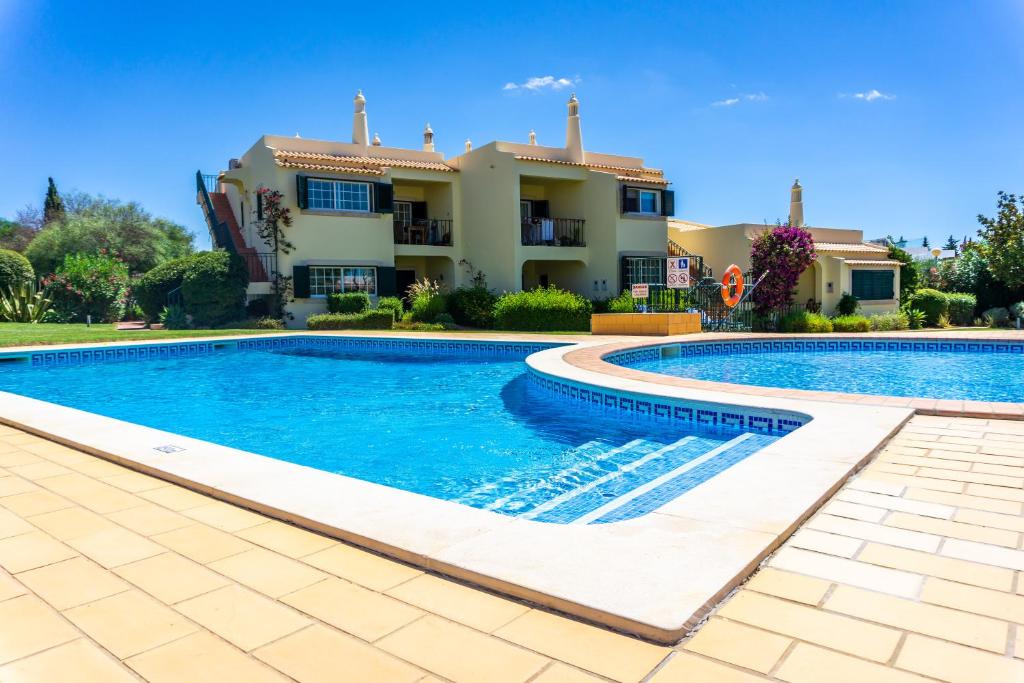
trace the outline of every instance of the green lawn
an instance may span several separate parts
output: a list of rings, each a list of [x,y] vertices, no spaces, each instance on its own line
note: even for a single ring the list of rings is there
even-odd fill
[[[132,341],[140,341],[196,337],[225,336],[279,332],[272,330],[234,329],[204,330],[157,330],[117,331],[112,324],[97,324],[90,326],[83,324],[52,324],[0,323],[0,347],[91,342]]]

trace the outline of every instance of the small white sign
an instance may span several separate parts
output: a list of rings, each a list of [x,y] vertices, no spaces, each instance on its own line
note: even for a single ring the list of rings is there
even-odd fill
[[[666,284],[669,289],[684,289],[690,287],[690,270],[689,257],[671,257],[667,259],[667,277]]]
[[[647,298],[649,295],[649,284],[633,284],[631,287],[631,294],[633,298]]]

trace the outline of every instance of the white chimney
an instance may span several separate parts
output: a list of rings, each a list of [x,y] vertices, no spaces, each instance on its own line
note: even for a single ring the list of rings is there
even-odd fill
[[[566,149],[571,160],[580,163],[584,162],[585,158],[583,147],[579,113],[579,103],[574,92],[569,99],[568,104],[568,116],[566,138]]]
[[[366,100],[360,89],[354,99],[354,110],[352,136],[352,142],[357,145],[368,146],[369,140],[367,116],[365,110]]]
[[[472,149],[472,143],[470,139],[466,139],[465,144],[465,152],[470,152]]]
[[[535,132],[532,128],[529,133],[529,144],[532,145],[537,145],[536,134]]]
[[[433,152],[435,151],[434,142],[434,134],[428,121],[423,132],[423,151]]]
[[[791,197],[789,217],[789,225],[801,227],[804,226],[804,217],[802,199],[802,187],[796,178],[791,189]]]

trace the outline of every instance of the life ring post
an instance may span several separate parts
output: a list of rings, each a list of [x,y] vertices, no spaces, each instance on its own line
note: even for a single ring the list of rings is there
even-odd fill
[[[722,297],[725,305],[731,308],[735,307],[742,299],[745,288],[743,274],[740,268],[736,264],[732,264],[725,269],[721,282],[722,288]]]

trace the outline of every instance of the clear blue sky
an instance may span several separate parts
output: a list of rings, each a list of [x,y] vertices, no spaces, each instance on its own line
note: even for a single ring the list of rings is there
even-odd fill
[[[806,221],[813,225],[863,227],[868,238],[888,233],[939,240],[976,232],[975,213],[993,211],[996,190],[1024,191],[1024,2],[1017,0],[962,2],[655,2],[465,3],[167,3],[0,0],[0,142],[6,158],[0,167],[0,216],[11,217],[27,203],[40,203],[50,174],[62,190],[75,189],[141,203],[152,212],[185,224],[209,244],[193,193],[196,168],[215,173],[265,133],[345,140],[350,136],[352,96],[358,87],[366,93],[371,134],[378,131],[386,145],[419,147],[424,122],[432,123],[439,149],[455,156],[468,136],[478,145],[495,139],[524,141],[533,127],[541,144],[563,145],[566,98],[573,89],[581,100],[584,142],[591,150],[640,156],[672,178],[678,216],[711,224],[786,218],[789,186],[797,175],[804,185]],[[553,85],[504,89],[550,75]]]

